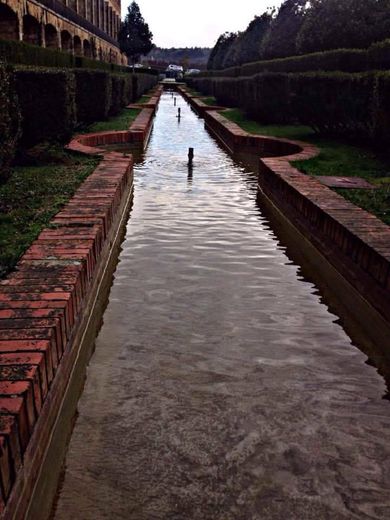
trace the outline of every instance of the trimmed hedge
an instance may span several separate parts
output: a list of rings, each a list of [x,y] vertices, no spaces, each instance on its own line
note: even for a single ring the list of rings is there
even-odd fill
[[[110,105],[109,114],[111,116],[117,115],[120,111],[124,104],[124,98],[125,84],[124,86],[125,81],[122,75],[114,74],[111,77],[111,101]]]
[[[375,139],[382,147],[390,146],[390,73],[380,73],[376,75],[376,79],[374,89],[372,108],[373,122],[373,127],[372,131]]]
[[[0,54],[3,60],[10,64],[17,65],[21,64],[35,66],[69,68],[75,66],[75,60],[74,56],[68,53],[50,49],[43,48],[36,45],[32,45],[22,42],[7,40],[0,40]]]
[[[149,90],[157,83],[158,79],[157,76],[140,73],[142,74],[135,73],[132,77],[132,82],[133,102],[140,98],[143,94]]]
[[[207,95],[213,95],[219,103],[228,106],[236,106],[244,110],[248,116],[263,123],[286,124],[300,124],[309,125],[318,132],[373,139],[377,143],[387,147],[390,143],[390,73],[382,72],[371,72],[358,74],[313,72],[298,74],[274,74],[266,73],[244,78],[191,78],[188,84]]]
[[[5,62],[14,65],[24,65],[40,67],[73,68],[85,68],[101,70],[108,72],[123,73],[132,74],[132,68],[130,67],[105,62],[81,56],[74,56],[68,52],[40,47],[23,42],[0,39],[0,55]],[[139,74],[158,75],[158,71],[154,69],[139,68],[135,70]]]
[[[74,69],[73,72],[76,82],[75,100],[76,106],[76,119],[79,124],[88,124],[98,120],[105,120],[108,116],[111,104],[111,83],[110,76],[107,72],[94,70],[82,69]]]
[[[65,142],[69,140],[77,125],[83,125],[105,119],[109,116],[118,114],[123,107],[129,104],[155,85],[157,81],[157,77],[153,75],[139,74],[111,74],[100,70],[77,69],[30,68],[16,67],[14,73],[16,86],[22,118],[22,129],[21,146],[27,148],[43,141],[52,141]]]
[[[10,169],[9,168],[16,152],[17,143],[20,136],[20,112],[11,69],[7,68],[4,64],[0,63],[0,183],[5,181],[9,176]]]
[[[270,72],[293,72],[326,71],[361,72],[369,70],[371,68],[368,51],[357,49],[342,49],[338,50],[321,52],[298,56],[253,62],[222,70],[214,71],[209,71],[201,75],[205,77],[228,77],[251,76],[259,73]],[[376,68],[380,68],[380,57]]]
[[[111,74],[104,71],[85,69],[60,69],[50,68],[18,67],[12,69],[0,63],[0,179],[6,179],[8,168],[15,154],[18,142],[23,150],[44,141],[67,142],[78,126],[105,119],[110,115],[116,115],[123,108],[149,90],[157,83],[156,75],[138,74]],[[20,120],[22,121],[20,133]]]
[[[156,76],[143,74],[112,74],[102,71],[83,69],[73,69],[76,79],[76,96],[77,122],[81,124],[90,123],[95,121],[104,120],[109,116],[117,115],[123,107],[135,101],[145,92],[149,90],[156,84]]]
[[[368,51],[369,55],[369,61],[372,69],[390,70],[390,38],[381,42],[376,43],[371,46]]]
[[[245,78],[240,80],[240,103],[247,114],[251,112],[254,118],[262,121],[267,124],[277,123],[287,123],[291,118],[289,102],[289,77],[285,74],[259,74],[249,81]]]
[[[76,87],[75,76],[71,71],[59,69],[39,69],[31,68],[27,69],[17,68],[15,72],[16,87],[23,119],[22,124],[22,134],[21,145],[26,146],[32,146],[43,141],[58,141],[63,142],[70,139],[76,123],[75,91]]]
[[[363,72],[373,70],[390,70],[390,40],[385,40],[375,44],[366,50],[358,49],[341,49],[314,53],[270,60],[264,60],[245,64],[221,70],[210,71],[206,71],[200,74],[199,77],[230,77],[251,76],[259,73],[274,72],[292,73],[317,71],[328,72]]]
[[[309,125],[319,133],[330,134],[342,134],[350,136],[370,137],[373,126],[373,97],[375,81],[375,74],[369,73],[358,74],[336,73],[309,73],[305,74],[289,75],[288,82],[290,118],[302,124]]]

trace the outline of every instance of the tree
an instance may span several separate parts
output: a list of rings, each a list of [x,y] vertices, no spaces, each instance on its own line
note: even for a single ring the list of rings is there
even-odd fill
[[[306,0],[285,0],[281,6],[276,17],[271,23],[268,31],[263,40],[261,48],[261,53],[263,58],[268,59],[281,58],[297,54],[296,39],[304,21],[306,12],[310,3]]]
[[[367,48],[370,44],[390,37],[390,0],[342,0],[311,0],[311,8],[308,12],[297,39],[298,50],[302,53],[306,53],[341,48]]]
[[[256,16],[250,23],[245,31],[239,35],[230,47],[225,57],[223,64],[223,68],[239,65],[244,63],[253,62],[261,59],[260,49],[263,40],[269,28],[272,18],[273,11],[263,13],[261,16]]]
[[[226,32],[219,37],[216,44],[212,50],[209,59],[207,66],[207,69],[211,70],[215,70],[222,69],[223,67],[225,57],[231,47],[238,36],[236,33],[232,33]]]
[[[148,25],[141,14],[140,9],[137,3],[134,1],[129,5],[127,14],[119,32],[118,39],[121,51],[127,55],[133,65],[138,60],[141,55],[146,55],[152,50],[154,46],[152,42],[153,36]]]

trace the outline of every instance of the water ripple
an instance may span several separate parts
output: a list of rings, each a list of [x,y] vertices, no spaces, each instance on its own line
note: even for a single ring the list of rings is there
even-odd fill
[[[135,172],[136,185],[134,205],[104,322],[91,365],[67,459],[67,469],[56,518],[166,520],[390,519],[390,408],[381,398],[386,388],[383,381],[358,350],[322,302],[315,286],[303,279],[298,267],[291,263],[255,201],[256,177],[235,164],[204,130],[203,124],[180,98],[183,119],[178,125],[171,95],[163,96],[148,151]],[[189,145],[196,149],[192,173],[185,164]]]

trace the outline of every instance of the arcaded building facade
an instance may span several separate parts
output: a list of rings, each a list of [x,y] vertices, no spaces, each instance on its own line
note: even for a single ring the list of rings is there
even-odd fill
[[[79,55],[114,63],[126,63],[126,59],[120,52],[117,41],[120,22],[121,4],[120,0],[0,0],[0,38],[24,41],[28,43],[54,49],[59,49]]]

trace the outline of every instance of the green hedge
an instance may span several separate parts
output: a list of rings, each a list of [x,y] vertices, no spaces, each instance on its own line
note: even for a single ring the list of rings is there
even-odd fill
[[[17,143],[20,136],[20,114],[18,102],[14,85],[14,81],[12,71],[0,62],[0,183],[7,179],[10,171],[9,167],[16,152]]]
[[[322,52],[287,58],[246,64],[241,67],[241,75],[251,75],[263,72],[287,72],[328,71],[359,72],[366,71],[370,68],[367,51],[358,49],[341,49],[339,50]]]
[[[390,72],[369,72],[356,74],[315,72],[296,74],[280,74],[265,73],[245,78],[193,78],[189,80],[190,85],[206,95],[214,95],[219,103],[228,106],[236,106],[244,110],[248,116],[263,123],[286,124],[300,124],[309,125],[318,132],[371,139],[383,146],[390,146]]]
[[[22,124],[22,137],[21,142],[23,146],[32,146],[39,142],[52,140],[64,142],[70,138],[76,123],[75,91],[76,87],[75,77],[71,70],[53,69],[17,68],[15,71],[16,87],[23,119]]]
[[[373,121],[373,136],[378,144],[384,148],[390,145],[390,73],[381,73],[376,75],[376,79],[374,87],[374,91],[372,107]]]
[[[375,82],[375,74],[369,73],[356,74],[338,73],[309,73],[305,74],[289,75],[288,79],[289,101],[289,109],[292,118],[302,124],[309,125],[318,132],[326,134],[343,134],[351,137],[355,136],[370,137],[374,122],[373,117],[373,98]]]
[[[124,104],[124,95],[125,87],[124,83],[125,83],[123,76],[114,73],[111,77],[111,100],[109,114],[111,116],[117,115],[120,111]]]
[[[132,89],[133,97],[132,101],[136,101],[138,99],[146,92],[152,88],[157,82],[157,77],[153,75],[141,73],[136,72],[132,77]],[[137,70],[139,69],[134,69]]]
[[[355,72],[368,71],[371,67],[371,63],[369,57],[368,51],[357,49],[340,49],[340,50],[321,52],[299,56],[254,62],[218,71],[209,71],[203,74],[204,77],[228,77],[251,76],[259,73],[270,72],[296,72],[319,71],[332,71]],[[379,55],[376,64],[376,68],[384,68]]]
[[[68,52],[40,47],[23,42],[0,39],[0,57],[6,62],[13,65],[24,65],[40,67],[79,68],[86,68],[100,70],[117,73],[132,73],[132,68],[89,58],[80,56],[74,56]],[[137,74],[158,75],[158,71],[153,69],[141,68],[136,69]]]
[[[88,124],[98,120],[103,120],[107,119],[111,105],[111,83],[110,74],[103,71],[83,69],[73,69],[76,81],[76,91],[75,95],[76,111],[76,117],[78,124]]]
[[[369,55],[369,62],[372,69],[383,70],[390,70],[390,39],[373,44],[368,51]]]
[[[17,65],[21,64],[33,66],[51,67],[70,68],[75,66],[75,60],[74,56],[68,53],[50,49],[43,48],[35,45],[31,45],[26,43],[8,40],[0,40],[0,55],[3,60],[10,64]]]
[[[250,82],[245,78],[240,80],[240,103],[245,111],[252,114],[253,118],[262,121],[267,124],[278,123],[287,123],[291,118],[289,102],[289,77],[285,74],[257,74]]]
[[[106,119],[108,116],[118,114],[122,108],[136,99],[156,84],[158,78],[154,75],[140,74],[116,74],[90,69],[68,69],[25,67],[19,66],[9,70],[4,63],[0,68],[0,177],[5,179],[8,166],[13,158],[18,141],[21,148],[28,148],[44,141],[68,142],[78,125],[79,126]],[[22,122],[20,131],[20,117]]]
[[[199,77],[230,77],[251,76],[259,73],[270,72],[295,72],[293,73],[317,71],[328,72],[335,71],[352,73],[357,72],[363,72],[373,70],[390,70],[390,40],[384,40],[384,41],[374,44],[368,50],[356,49],[341,49],[314,53],[298,56],[269,60],[265,60],[244,64],[240,66],[233,67],[222,70],[208,71],[201,73]]]

